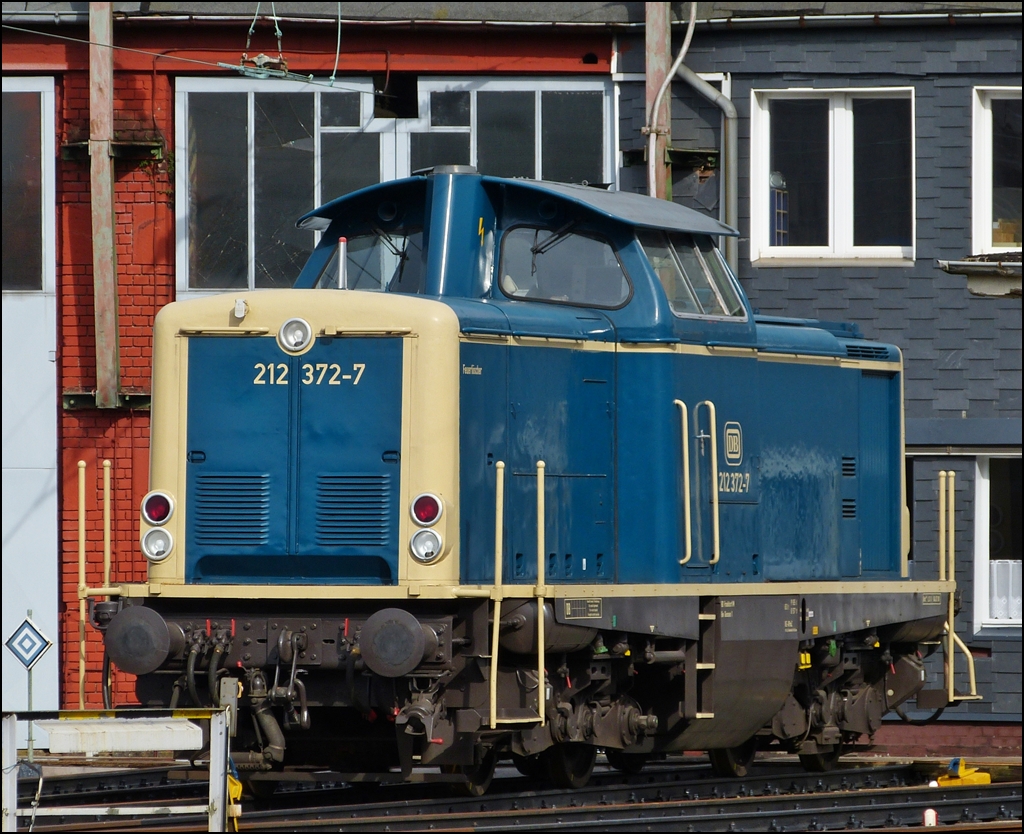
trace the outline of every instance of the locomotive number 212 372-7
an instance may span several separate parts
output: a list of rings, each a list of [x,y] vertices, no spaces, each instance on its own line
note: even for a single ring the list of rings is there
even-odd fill
[[[357,386],[365,369],[365,363],[356,363],[351,366],[351,372],[344,373],[341,365],[337,363],[306,363],[300,366],[301,375],[300,379],[303,385],[340,385],[344,382],[350,382]],[[255,374],[253,385],[289,385],[289,366],[284,363],[257,363],[254,366]]]

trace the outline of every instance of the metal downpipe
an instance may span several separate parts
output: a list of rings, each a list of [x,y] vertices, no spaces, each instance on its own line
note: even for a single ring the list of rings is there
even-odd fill
[[[725,196],[725,223],[738,229],[738,132],[737,111],[731,99],[699,76],[685,64],[681,64],[676,71],[677,76],[722,110],[725,117],[724,138],[724,171],[726,183]],[[728,236],[725,243],[727,260],[734,273],[738,276],[738,238]]]

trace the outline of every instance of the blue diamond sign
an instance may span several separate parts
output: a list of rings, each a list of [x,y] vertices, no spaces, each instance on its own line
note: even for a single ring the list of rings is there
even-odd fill
[[[30,618],[26,618],[6,642],[6,646],[24,666],[29,671],[53,644],[41,631]]]

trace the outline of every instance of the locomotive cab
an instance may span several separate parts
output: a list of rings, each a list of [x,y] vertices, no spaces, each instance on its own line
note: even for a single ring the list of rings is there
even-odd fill
[[[294,764],[361,772],[438,765],[479,793],[500,756],[570,787],[585,782],[598,747],[625,768],[679,749],[714,750],[716,767],[737,773],[757,746],[776,745],[822,767],[924,685],[918,647],[942,633],[951,583],[908,580],[903,542],[901,358],[897,348],[867,341],[850,325],[757,317],[714,242],[735,230],[672,203],[580,186],[487,177],[455,166],[345,195],[298,220],[321,237],[291,289],[243,292],[170,304],[156,318],[150,488],[141,516],[141,547],[149,563],[148,582],[125,587],[104,641],[114,664],[134,675],[144,705],[233,704],[239,712],[233,759],[252,775]]]

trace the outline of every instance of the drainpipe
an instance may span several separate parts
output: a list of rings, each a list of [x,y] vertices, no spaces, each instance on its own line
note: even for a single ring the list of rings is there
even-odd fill
[[[725,223],[737,229],[738,217],[738,189],[737,110],[730,99],[682,63],[677,69],[676,74],[699,93],[721,109],[725,117],[724,134],[724,174],[726,182],[725,197]],[[738,275],[738,239],[730,236],[726,238],[726,258],[734,273]]]
[[[95,403],[98,408],[116,408],[119,404],[120,360],[116,252],[114,236],[114,175],[111,148],[113,136],[113,85],[112,2],[95,2],[89,4],[90,62],[90,182],[95,329],[96,385]]]

